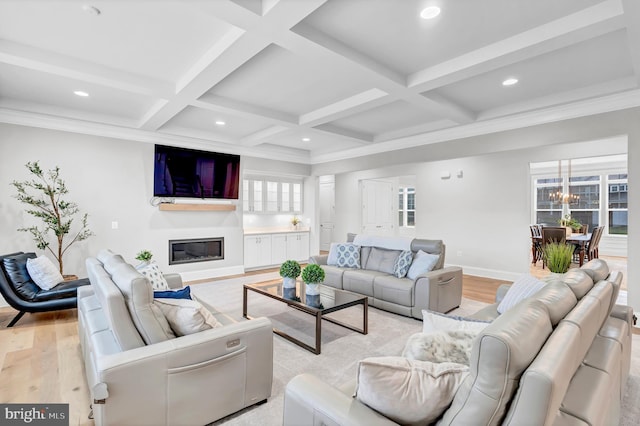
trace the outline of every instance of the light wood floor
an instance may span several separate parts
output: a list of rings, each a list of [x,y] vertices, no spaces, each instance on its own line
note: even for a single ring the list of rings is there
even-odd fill
[[[77,310],[73,309],[54,313],[26,314],[13,328],[5,328],[16,313],[12,308],[0,308],[0,402],[11,403],[70,403],[70,425],[93,425],[93,421],[87,418],[89,411],[89,396],[77,332]],[[463,297],[487,303],[493,303],[497,287],[506,282],[465,275],[463,279]]]

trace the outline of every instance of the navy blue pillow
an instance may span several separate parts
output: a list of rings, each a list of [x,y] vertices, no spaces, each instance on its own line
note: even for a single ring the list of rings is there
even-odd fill
[[[190,289],[191,287],[187,286],[179,290],[155,291],[154,292],[154,298],[162,298],[183,299],[187,299],[191,300]]]

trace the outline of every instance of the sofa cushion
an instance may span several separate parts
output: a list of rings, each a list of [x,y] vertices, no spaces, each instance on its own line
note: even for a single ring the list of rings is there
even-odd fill
[[[86,263],[88,273],[91,278],[91,286],[105,316],[109,322],[109,327],[113,333],[113,336],[120,348],[124,351],[144,346],[144,342],[133,321],[126,304],[123,294],[111,279],[111,276],[103,269],[102,264],[93,258],[87,258]]]
[[[524,274],[515,280],[502,300],[497,307],[497,311],[501,314],[512,308],[521,301],[537,292],[547,284],[528,274]]]
[[[585,270],[579,269],[570,269],[564,276],[562,279],[550,277],[544,280],[548,282],[564,282],[574,293],[577,299],[579,300],[590,291],[594,283],[590,276],[586,272]]]
[[[364,269],[375,271],[383,272],[387,274],[393,274],[393,269],[395,262],[401,251],[399,250],[389,250],[376,247],[372,247],[371,251]]]
[[[412,280],[415,280],[418,276],[423,274],[429,272],[434,269],[439,260],[439,255],[427,253],[421,250],[419,250],[416,254],[409,269],[407,273],[407,277]]]
[[[165,316],[176,336],[182,336],[191,334],[213,328],[223,327],[199,302],[188,299],[164,298],[157,298],[154,302],[160,309]]]
[[[366,270],[349,269],[344,271],[342,282],[344,290],[350,291],[371,297],[374,297],[374,278],[388,276],[385,273],[376,271]]]
[[[343,276],[345,269],[335,266],[325,265],[321,265],[321,267],[325,273],[325,278],[322,285],[327,285],[335,288],[342,289],[343,287]]]
[[[560,282],[554,282],[548,284],[545,286],[533,296],[535,299],[540,301],[547,306],[552,324],[554,327],[574,308],[577,303],[577,299],[574,293],[570,290],[568,286]]]
[[[3,267],[9,281],[9,282],[19,296],[25,300],[29,301],[33,300],[41,289],[34,283],[29,274],[26,267],[27,260],[36,258],[36,253],[24,253],[3,258]]]
[[[434,363],[410,360],[400,357],[378,357],[364,359],[358,363],[356,392],[355,397],[365,404],[394,421],[403,424],[411,425],[418,424],[428,424],[436,420],[449,405],[460,385],[468,374],[468,366],[452,363]]]
[[[410,250],[406,250],[401,252],[397,258],[394,264],[393,271],[393,275],[398,278],[404,278],[407,274],[411,265],[413,258],[413,254]]]
[[[474,424],[495,425],[500,424],[510,401],[517,388],[520,376],[536,356],[553,330],[546,307],[539,301],[529,299],[524,302],[502,314],[476,337],[471,355],[470,366],[470,373],[458,390],[450,408],[444,413],[443,424]]]
[[[147,345],[164,341],[171,338],[175,338],[175,334],[170,327],[164,315],[157,306],[153,305],[153,291],[150,282],[132,266],[128,264],[123,264],[116,268],[112,276],[113,281],[121,291],[132,319],[138,331]]]
[[[40,257],[27,259],[26,267],[32,280],[43,290],[50,290],[58,284],[62,282],[64,279],[59,270],[47,256],[38,256]]]
[[[397,278],[391,275],[382,275],[374,277],[373,288],[373,296],[377,299],[405,306],[414,306],[414,283],[412,280],[405,278]]]
[[[592,259],[581,267],[580,269],[584,270],[591,278],[593,282],[597,282],[606,279],[610,273],[608,265],[604,260],[598,259]]]

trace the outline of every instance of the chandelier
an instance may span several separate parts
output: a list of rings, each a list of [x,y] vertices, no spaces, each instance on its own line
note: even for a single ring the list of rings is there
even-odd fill
[[[549,194],[549,198],[551,202],[559,204],[565,204],[570,205],[578,203],[580,198],[579,195],[570,193],[571,171],[571,159],[569,159],[568,162],[566,193],[561,190],[556,191]],[[558,182],[564,186],[562,171],[562,160],[558,160]]]

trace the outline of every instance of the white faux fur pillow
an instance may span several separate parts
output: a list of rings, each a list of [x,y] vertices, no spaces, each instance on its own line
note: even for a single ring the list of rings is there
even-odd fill
[[[383,415],[400,424],[407,425],[422,425],[429,424],[438,419],[451,403],[459,386],[467,376],[469,368],[467,366],[453,363],[436,363],[416,361],[400,357],[378,357],[361,360],[358,365],[356,392],[355,397],[362,402]]]
[[[451,362],[460,364],[469,365],[469,361],[474,339],[478,333],[464,331],[437,331],[430,333],[418,333],[411,335],[408,339],[402,354],[402,356],[412,360],[429,361],[435,363]]]

